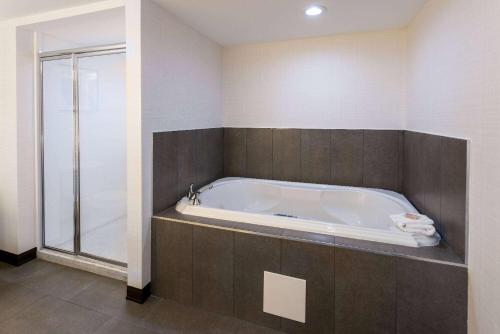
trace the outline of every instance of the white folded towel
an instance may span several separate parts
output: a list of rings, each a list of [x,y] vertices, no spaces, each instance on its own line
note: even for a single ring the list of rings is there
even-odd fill
[[[414,224],[400,223],[396,223],[396,225],[401,231],[409,233],[417,234],[421,234],[427,236],[432,236],[435,234],[436,230],[434,226],[433,225],[425,224]]]
[[[426,216],[421,214],[411,213],[402,213],[404,214],[391,215],[390,217],[398,228],[404,232],[411,233],[420,234],[428,236],[434,235],[436,231],[435,227],[433,226],[434,222],[430,218]]]
[[[395,214],[390,216],[390,217],[394,223],[397,223],[418,224],[432,225],[434,224],[433,220],[426,216],[422,214],[416,213],[402,213],[400,214]]]

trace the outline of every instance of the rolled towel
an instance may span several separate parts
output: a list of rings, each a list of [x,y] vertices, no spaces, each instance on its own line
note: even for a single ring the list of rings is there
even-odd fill
[[[427,236],[432,236],[434,235],[436,231],[435,227],[431,224],[427,224],[407,223],[401,223],[399,222],[395,224],[401,231],[414,234],[421,234]]]
[[[418,213],[402,213],[400,214],[395,214],[390,216],[390,217],[395,224],[400,223],[412,224],[427,225],[432,225],[434,224],[433,220],[426,216]]]

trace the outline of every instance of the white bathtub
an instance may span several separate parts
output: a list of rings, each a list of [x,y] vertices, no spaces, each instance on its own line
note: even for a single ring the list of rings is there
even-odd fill
[[[392,214],[418,211],[400,194],[385,190],[329,185],[324,185],[242,178],[224,178],[203,187],[199,196],[201,204],[197,206],[191,205],[186,197],[180,200],[175,208],[178,212],[189,215],[297,230],[337,236],[413,247],[436,246],[441,239],[438,233],[431,237],[406,233],[396,228],[390,218]]]

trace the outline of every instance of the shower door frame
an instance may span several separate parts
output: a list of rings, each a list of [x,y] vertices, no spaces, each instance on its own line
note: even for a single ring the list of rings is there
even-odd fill
[[[120,44],[116,44],[92,47],[71,49],[57,51],[41,52],[38,55],[39,69],[39,78],[38,80],[39,92],[40,128],[40,163],[41,173],[40,177],[41,187],[41,227],[42,247],[48,249],[68,254],[85,257],[96,260],[101,261],[120,266],[127,267],[127,263],[122,262],[110,259],[87,253],[81,251],[80,216],[80,151],[79,122],[78,71],[78,59],[81,58],[115,54],[126,53],[126,46],[124,42]],[[73,240],[73,251],[64,250],[51,246],[47,246],[45,241],[45,204],[44,155],[44,121],[43,98],[43,61],[58,60],[61,59],[71,59],[72,75],[72,104],[73,126],[73,220],[74,227]]]

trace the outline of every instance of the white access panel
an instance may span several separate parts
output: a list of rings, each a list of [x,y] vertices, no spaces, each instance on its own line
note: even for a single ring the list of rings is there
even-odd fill
[[[306,301],[306,280],[265,271],[264,272],[263,312],[275,315],[300,322],[305,323]]]

